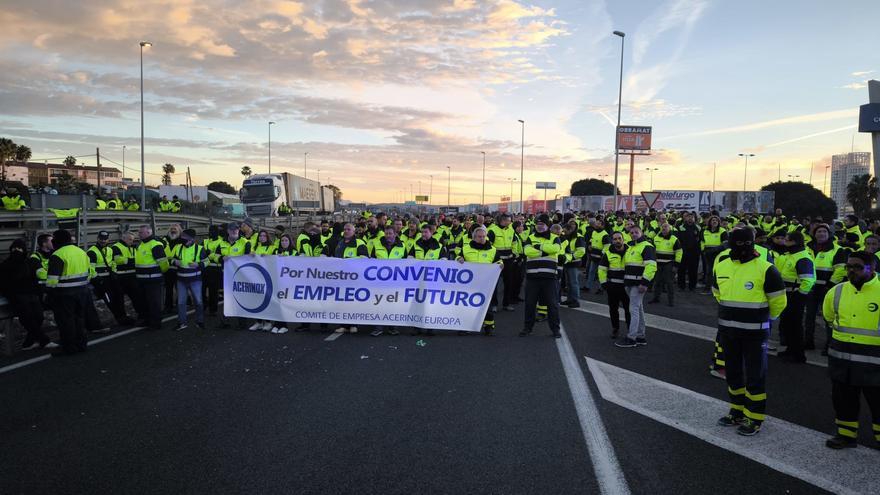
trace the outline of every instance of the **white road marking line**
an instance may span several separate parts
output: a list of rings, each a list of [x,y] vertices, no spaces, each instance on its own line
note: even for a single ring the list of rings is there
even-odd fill
[[[600,490],[601,494],[627,495],[631,493],[603,423],[594,399],[584,376],[577,357],[574,352],[565,330],[561,327],[562,338],[556,340],[557,348],[565,373],[581,427]]]
[[[51,358],[51,354],[45,354],[0,368],[0,374],[4,373],[40,362],[47,360]],[[147,327],[134,327],[123,331],[107,335],[93,340],[89,340],[87,345],[91,346],[145,329]],[[162,318],[162,322],[166,322],[177,318],[176,314]],[[189,310],[188,314],[194,313],[194,310]]]
[[[728,403],[708,396],[584,356],[601,395],[604,399],[698,438],[704,441],[831,492],[842,494],[875,493],[880,483],[880,472],[865,467],[880,465],[880,452],[864,447],[836,451],[825,447],[824,442],[831,435],[768,416],[761,433],[753,437],[746,437],[736,434],[733,428],[715,426],[715,420],[728,412]],[[816,466],[834,466],[833,472]]]
[[[335,340],[345,334],[341,333],[332,333],[332,334],[328,336],[323,340],[330,342]]]
[[[646,327],[707,341],[714,342],[717,329],[711,326],[670,318],[645,312]],[[608,305],[587,301],[580,301],[581,307],[572,309],[585,313],[601,316],[608,318]],[[807,351],[807,364],[823,367],[827,367],[827,358],[821,356],[818,351]],[[625,321],[625,314],[620,310],[620,320]],[[772,351],[769,355],[776,355]]]

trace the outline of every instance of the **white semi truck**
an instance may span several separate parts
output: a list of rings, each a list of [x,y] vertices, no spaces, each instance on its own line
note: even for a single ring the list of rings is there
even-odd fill
[[[240,193],[241,200],[245,207],[247,217],[272,217],[279,216],[279,209],[284,203],[295,213],[317,213],[323,209],[322,187],[318,181],[312,180],[284,172],[280,173],[254,175],[244,179]]]

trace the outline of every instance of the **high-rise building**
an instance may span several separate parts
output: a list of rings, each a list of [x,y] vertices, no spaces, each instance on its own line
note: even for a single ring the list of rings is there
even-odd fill
[[[853,209],[846,198],[847,192],[847,186],[854,176],[869,174],[871,173],[871,154],[868,152],[852,152],[844,154],[833,155],[832,159],[831,178],[831,198],[837,204],[839,215],[850,213]]]

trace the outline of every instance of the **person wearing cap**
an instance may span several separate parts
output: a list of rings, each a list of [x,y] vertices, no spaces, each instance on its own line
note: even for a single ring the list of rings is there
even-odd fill
[[[836,450],[856,447],[859,428],[860,406],[862,395],[869,406],[872,420],[871,432],[874,438],[875,446],[880,447],[880,337],[876,334],[880,324],[880,312],[876,309],[880,300],[880,284],[876,275],[877,259],[872,253],[859,251],[848,254],[846,265],[847,280],[831,288],[824,297],[822,315],[833,329],[828,355],[828,370],[832,383],[831,398],[835,412],[836,434],[826,441],[826,446]]]
[[[202,281],[201,276],[208,259],[207,250],[196,240],[196,232],[192,229],[186,229],[180,234],[181,241],[170,260],[170,264],[177,267],[176,287],[177,293],[178,325],[174,330],[179,331],[187,329],[187,295],[191,296],[195,309],[196,327],[204,330],[204,311],[202,295]]]
[[[519,336],[526,336],[532,333],[536,317],[536,310],[539,302],[547,307],[550,330],[555,338],[561,338],[559,315],[557,267],[558,261],[558,256],[561,250],[561,242],[559,238],[550,232],[549,217],[545,213],[538,216],[535,222],[535,232],[528,237],[524,243],[523,247],[526,258],[525,270],[526,274],[524,327]]]
[[[119,300],[123,301],[124,295],[128,295],[138,316],[138,319],[142,320],[146,317],[144,310],[140,305],[141,300],[138,296],[138,285],[136,277],[134,235],[132,232],[126,231],[121,234],[119,240],[110,247],[113,262],[116,268],[117,284],[119,291]]]
[[[324,255],[330,257],[345,259],[354,258],[365,258],[369,257],[366,243],[355,235],[355,230],[354,225],[347,222],[344,226],[343,235],[337,243],[333,252],[329,252],[329,246],[325,248]],[[357,333],[358,329],[356,326],[350,326],[342,325],[335,330],[336,333]]]
[[[673,271],[681,263],[683,255],[681,244],[677,237],[673,234],[671,225],[665,222],[664,216],[664,223],[660,224],[653,240],[658,268],[653,297],[649,303],[659,303],[663,292],[667,292],[667,306],[674,307],[674,291],[675,285]]]
[[[0,264],[0,292],[9,300],[12,311],[26,331],[26,335],[22,345],[22,351],[47,348],[51,349],[59,347],[41,330],[44,319],[42,299],[41,295],[42,291],[41,281],[28,261],[24,239],[15,239],[10,246],[10,256]]]
[[[246,238],[240,236],[240,225],[236,222],[230,222],[227,226],[227,239],[221,244],[221,259],[220,264],[222,270],[224,261],[230,258],[250,254],[252,250],[252,243]],[[240,330],[247,328],[246,324],[247,320],[244,318],[235,318],[237,322],[237,328]],[[228,320],[224,317],[222,327],[226,328],[230,326]]]
[[[736,426],[738,435],[750,436],[758,433],[765,418],[766,400],[767,344],[770,332],[770,322],[782,313],[787,303],[785,285],[779,272],[774,265],[759,256],[754,247],[754,232],[747,228],[734,228],[729,237],[730,255],[715,265],[712,280],[712,292],[719,304],[718,329],[720,341],[725,353],[727,386],[730,405],[729,413],[718,420],[717,425],[728,427]]]
[[[203,240],[203,245],[207,254],[207,260],[203,275],[203,301],[210,316],[216,316],[218,312],[219,292],[223,285],[222,274],[222,250],[223,240],[220,234],[221,228],[216,225],[210,225],[208,232],[208,237]]]
[[[402,259],[406,257],[406,249],[402,241],[397,238],[397,234],[393,225],[384,226],[384,236],[380,238],[378,244],[374,247],[373,257],[377,259]],[[399,330],[393,326],[389,326],[377,325],[375,329],[371,333],[371,335],[377,337],[387,333],[390,335],[399,335]]]
[[[805,247],[803,235],[797,231],[786,233],[785,243],[787,250],[786,254],[775,261],[776,266],[780,272],[785,283],[788,303],[780,319],[780,333],[785,339],[786,350],[777,354],[778,357],[784,357],[795,363],[806,363],[803,345],[804,335],[804,310],[807,299],[812,291],[816,278],[815,268],[812,257]]]
[[[178,197],[179,196],[174,195],[171,202],[170,208],[170,212],[175,213],[177,213],[181,211],[182,206],[181,202]]]
[[[849,214],[844,217],[845,234],[853,234],[857,239],[857,245],[859,249],[863,248],[866,234],[861,227],[859,217],[853,214]]]
[[[128,211],[139,211],[140,209],[140,205],[137,200],[134,196],[130,196],[127,201],[126,204],[126,208],[124,208]]]
[[[239,228],[240,236],[248,241],[251,245],[250,248],[252,252],[257,247],[258,234],[256,228],[256,224],[252,218],[247,217],[240,223]]]
[[[27,204],[20,196],[15,188],[10,188],[2,192],[2,197],[0,197],[0,201],[2,201],[3,208],[8,211],[18,211],[23,209],[27,209]]]
[[[168,270],[163,274],[164,284],[164,313],[173,314],[175,301],[174,292],[176,285],[177,267],[171,264]],[[162,242],[164,246],[166,258],[169,260],[173,258],[176,250],[181,243],[180,235],[183,227],[176,223],[169,226],[167,235],[163,237]]]
[[[74,244],[72,235],[66,229],[53,232],[53,244],[56,248],[49,260],[47,274],[46,289],[50,293],[55,320],[59,330],[61,350],[53,352],[53,356],[63,356],[87,351],[86,322],[87,306],[91,304],[88,289],[91,273],[88,255]]]
[[[142,225],[139,229],[138,234],[141,241],[135,251],[135,263],[136,277],[139,288],[140,305],[144,312],[145,323],[152,331],[161,329],[162,303],[162,292],[164,284],[163,274],[169,270],[169,264],[164,243],[154,237],[152,227],[148,225]]]
[[[815,284],[806,301],[804,336],[804,350],[810,350],[815,349],[815,337],[816,319],[819,309],[823,303],[826,294],[832,287],[846,279],[846,264],[848,251],[835,242],[831,229],[827,224],[822,223],[815,226],[812,232],[813,240],[806,245],[807,249],[814,261],[816,273]],[[827,349],[831,336],[831,327],[826,324],[826,344],[822,354],[827,354]]]
[[[123,296],[117,284],[116,266],[112,251],[109,245],[110,233],[103,230],[98,233],[96,244],[88,248],[87,252],[91,268],[94,273],[92,284],[96,298],[105,302],[119,325],[130,323],[131,319],[126,315]]]

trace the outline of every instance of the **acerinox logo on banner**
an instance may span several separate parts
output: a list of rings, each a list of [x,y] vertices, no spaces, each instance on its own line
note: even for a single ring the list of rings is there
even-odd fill
[[[259,313],[266,309],[271,301],[273,288],[271,276],[265,268],[255,263],[248,263],[239,267],[233,275],[232,280],[232,295],[237,304],[244,310],[251,313]]]

